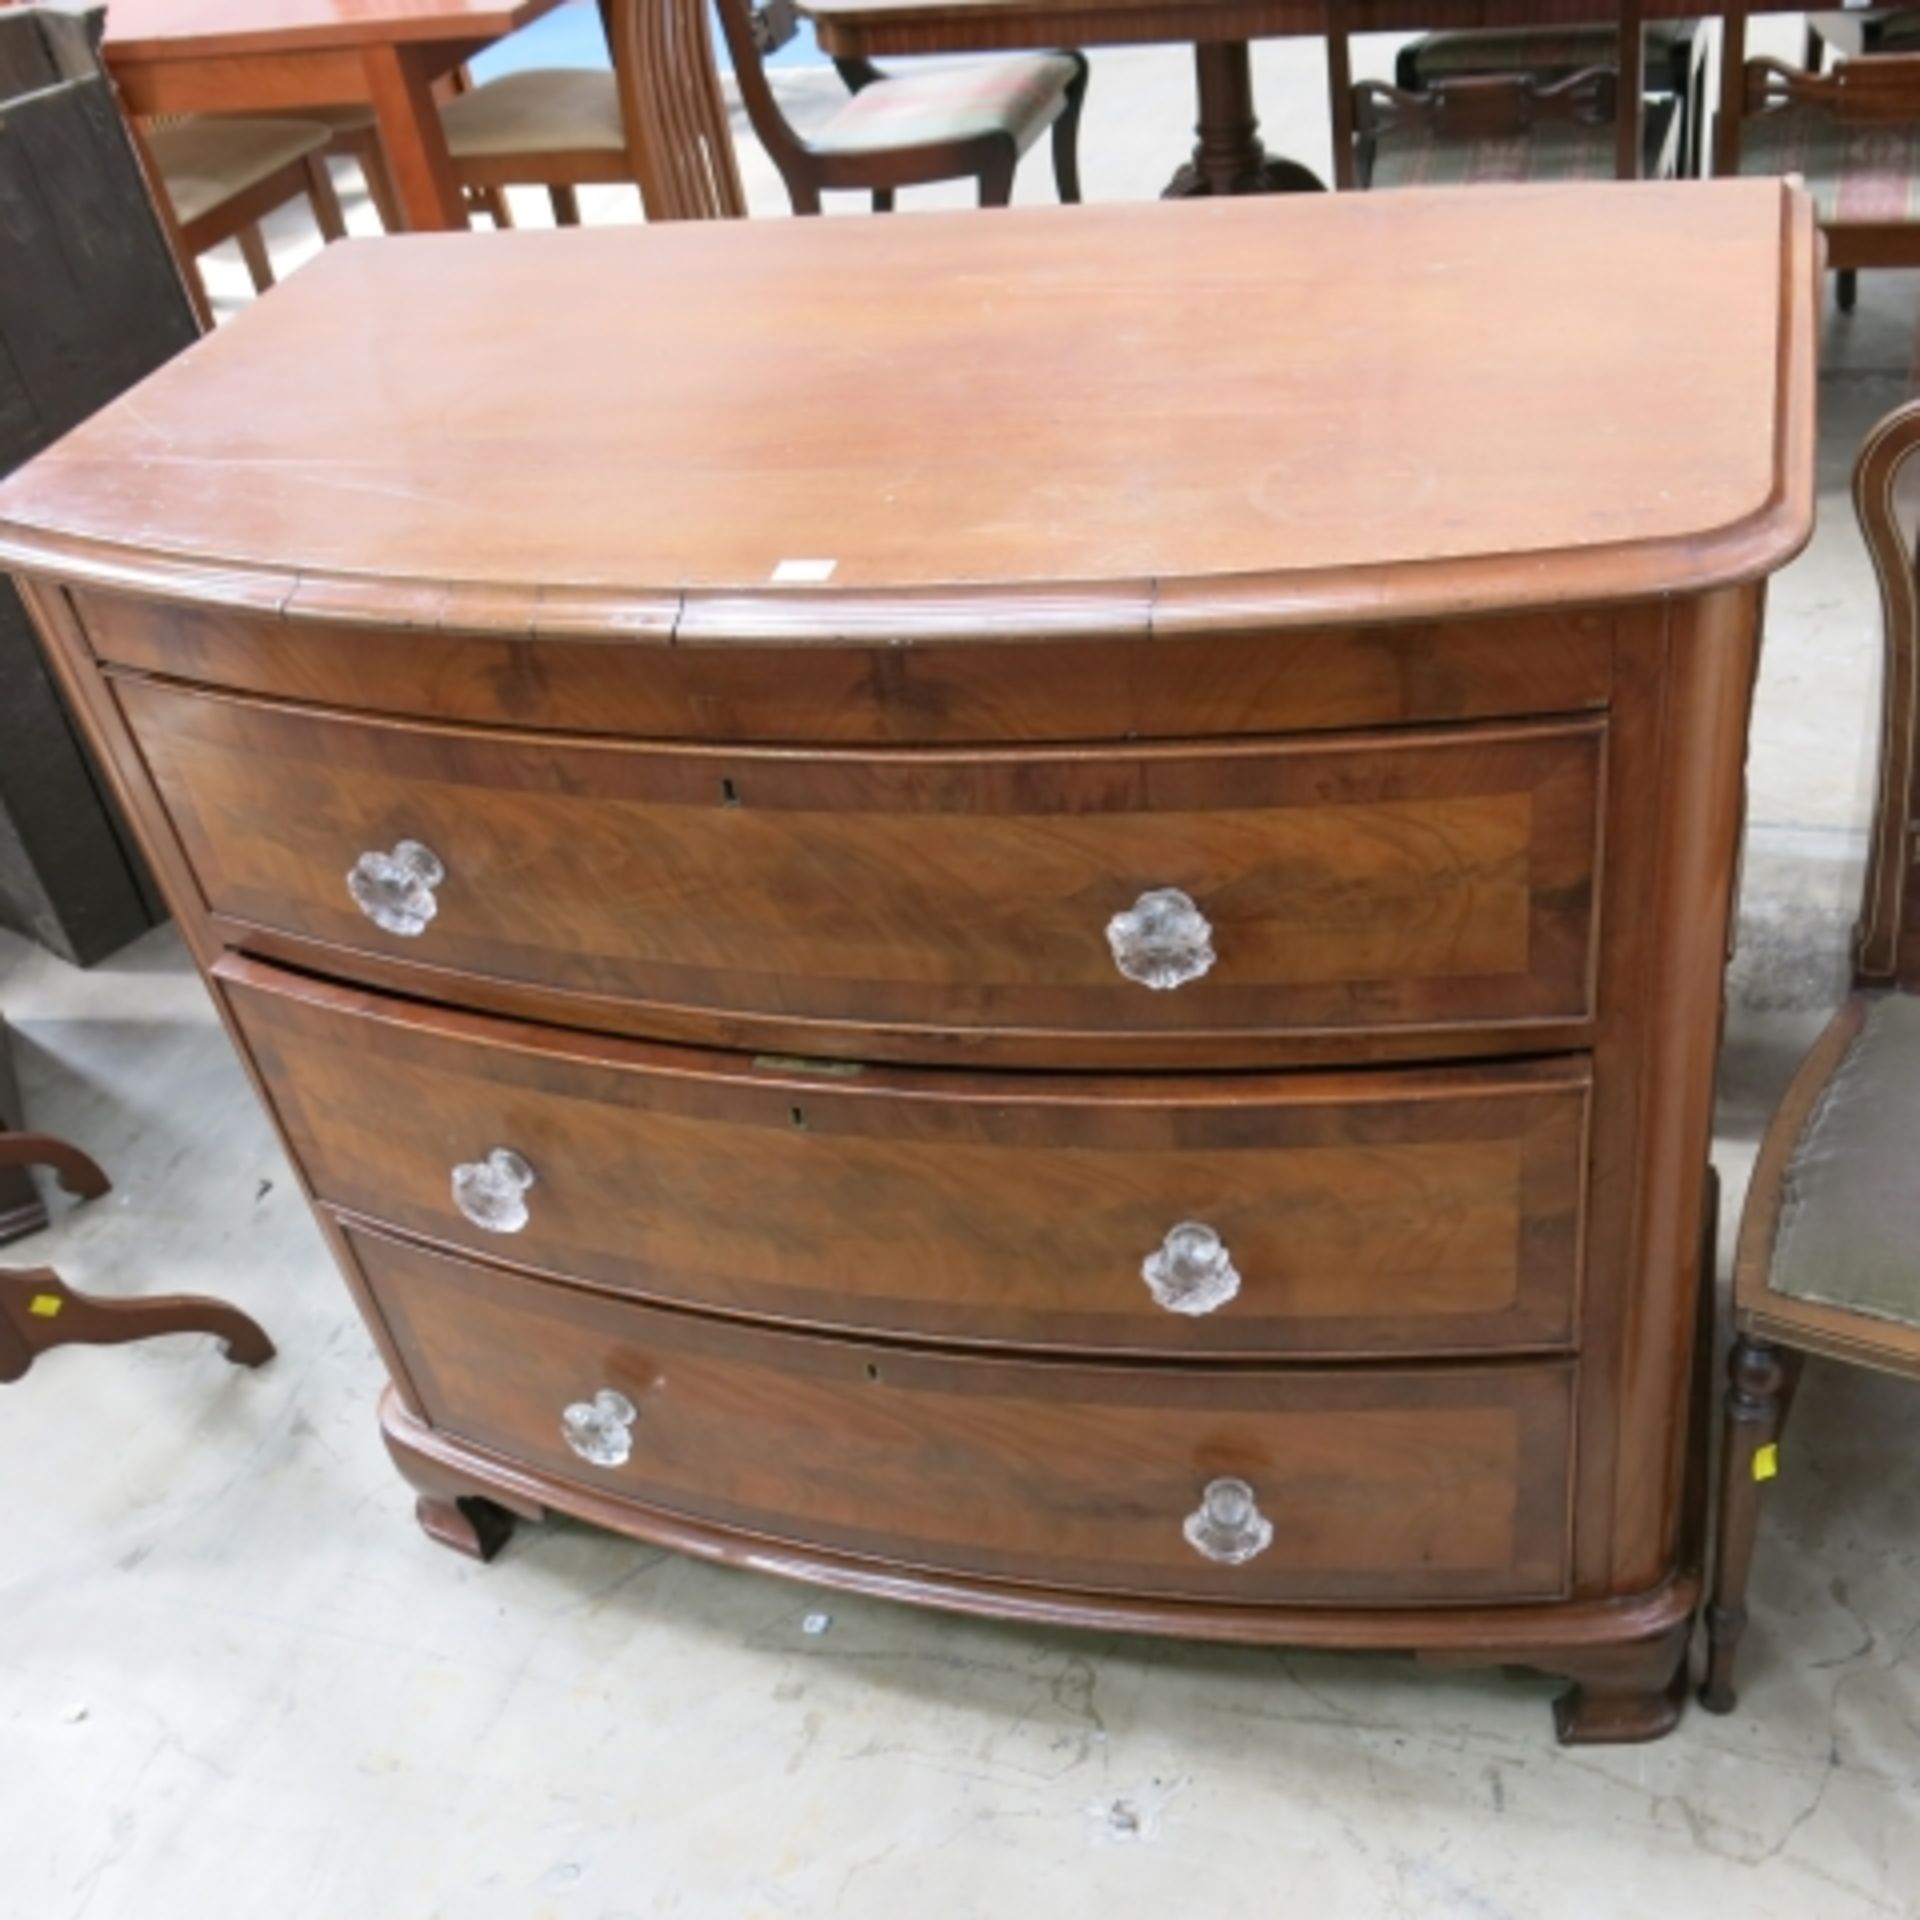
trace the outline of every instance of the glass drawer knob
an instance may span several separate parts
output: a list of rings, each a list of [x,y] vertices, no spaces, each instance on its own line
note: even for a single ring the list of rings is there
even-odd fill
[[[386,932],[403,936],[418,936],[435,917],[438,905],[435,890],[445,878],[445,866],[430,848],[409,838],[398,842],[390,853],[372,850],[362,853],[346,877],[351,898],[374,924]]]
[[[1217,1478],[1206,1485],[1200,1507],[1185,1520],[1183,1530],[1188,1543],[1207,1560],[1226,1565],[1242,1565],[1267,1549],[1273,1540],[1273,1524],[1258,1511],[1252,1486],[1239,1478]]]
[[[1205,975],[1215,963],[1211,925],[1192,899],[1180,889],[1164,888],[1144,892],[1130,909],[1112,917],[1106,931],[1115,964],[1124,977],[1154,989],[1173,989]]]
[[[562,1417],[562,1432],[567,1445],[577,1456],[595,1466],[616,1467],[626,1463],[632,1452],[632,1428],[637,1418],[637,1409],[627,1397],[612,1389],[601,1389],[589,1400],[568,1405]]]
[[[1242,1281],[1218,1232],[1201,1222],[1181,1222],[1169,1230],[1161,1246],[1142,1263],[1142,1275],[1156,1303],[1170,1312],[1194,1316],[1210,1313],[1230,1302],[1239,1293]]]
[[[535,1174],[525,1159],[511,1150],[499,1148],[489,1153],[483,1161],[455,1166],[452,1175],[452,1195],[459,1212],[473,1225],[493,1233],[517,1233],[527,1226],[531,1215],[524,1196],[535,1183]]]

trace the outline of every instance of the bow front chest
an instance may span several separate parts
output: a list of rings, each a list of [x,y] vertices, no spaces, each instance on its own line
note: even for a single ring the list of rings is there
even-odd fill
[[[402,239],[338,247],[0,488],[0,545],[280,1132],[391,1374],[383,1428],[429,1534],[473,1554],[550,1509],[695,1553],[917,1602],[1035,1621],[1534,1664],[1569,1676],[1567,1738],[1643,1737],[1670,1725],[1697,1591],[1696,1432],[1712,1078],[1762,584],[1810,529],[1817,239],[1801,197],[1753,180]]]

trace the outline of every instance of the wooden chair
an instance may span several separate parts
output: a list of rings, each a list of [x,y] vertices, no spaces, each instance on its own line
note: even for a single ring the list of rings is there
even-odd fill
[[[650,219],[739,217],[747,211],[703,0],[606,0],[613,72],[536,70],[485,82],[446,105],[442,114],[458,180],[469,189],[542,184],[562,225],[578,221],[576,188],[585,183],[637,182]],[[931,69],[897,80],[854,68],[854,94],[822,132],[803,140],[781,114],[762,67],[762,30],[749,0],[720,0],[720,18],[749,120],[779,169],[796,212],[818,212],[820,192],[843,187],[871,192],[876,208],[889,208],[899,186],[977,176],[982,204],[1006,204],[1019,155],[1051,125],[1056,176],[1063,200],[1078,200],[1077,130],[1087,65],[1078,54],[1045,54]]]
[[[1677,103],[1671,96],[1648,103],[1639,86],[1620,87],[1617,75],[1642,72],[1642,0],[1620,0],[1615,24],[1600,31],[1611,40],[1612,61],[1555,80],[1524,72],[1460,75],[1416,89],[1373,82],[1353,85],[1347,33],[1333,15],[1326,40],[1336,185],[1343,188],[1640,177],[1675,172],[1679,159]]]
[[[1895,520],[1895,482],[1920,445],[1920,401],[1888,415],[1869,435],[1855,466],[1854,503],[1880,584],[1885,650],[1881,768],[1862,907],[1854,938],[1855,991],[1811,1049],[1765,1131],[1746,1200],[1735,1258],[1733,1312],[1736,1337],[1730,1354],[1713,1583],[1706,1615],[1710,1660],[1700,1699],[1713,1712],[1732,1710],[1734,1658],[1744,1627],[1760,1485],[1777,1471],[1779,1440],[1802,1357],[1808,1351],[1920,1378],[1920,1182],[1915,1179],[1915,1140],[1920,1137],[1920,881],[1914,873],[1914,836],[1920,816],[1920,596],[1913,553]]]
[[[307,198],[323,238],[330,243],[346,235],[340,207],[324,157],[333,137],[326,125],[308,120],[195,115],[151,120],[138,132],[152,176],[168,204],[182,257],[181,264],[205,312],[207,299],[197,264],[199,254],[228,239],[237,239],[256,292],[266,292],[274,283],[273,269],[258,224],[269,213],[297,198]]]
[[[1847,58],[1822,75],[1766,58],[1743,62],[1738,99],[1722,103],[1717,170],[1724,173],[1799,175],[1813,198],[1827,243],[1827,265],[1838,274],[1838,301],[1845,311],[1855,304],[1858,268],[1920,266],[1920,54]],[[1728,21],[1729,51],[1739,30],[1736,19]]]
[[[1523,76],[1548,84],[1612,64],[1617,41],[1615,28],[1606,24],[1581,25],[1447,30],[1424,34],[1402,46],[1395,58],[1395,85],[1405,92],[1419,92],[1455,80],[1496,75]],[[1704,87],[1707,38],[1697,20],[1646,21],[1643,31],[1643,87],[1649,97],[1674,101],[1679,122],[1680,170],[1691,175],[1701,171],[1706,96]]]
[[[889,76],[863,60],[835,62],[852,95],[825,126],[803,137],[787,121],[766,78],[748,0],[715,0],[747,116],[782,176],[796,214],[818,213],[822,191],[851,190],[870,192],[875,211],[890,211],[898,188],[951,179],[975,178],[981,206],[1009,205],[1018,160],[1050,128],[1057,197],[1068,205],[1081,200],[1076,143],[1089,75],[1084,55],[1069,51],[1016,55],[980,62],[940,63]]]
[[[1364,189],[1424,185],[1614,178],[1619,171],[1617,75],[1611,70],[1598,69],[1550,83],[1522,75],[1488,75],[1446,81],[1418,91],[1369,82],[1354,90],[1355,183]],[[1678,107],[1671,99],[1648,103],[1642,115],[1642,145],[1636,174],[1663,178],[1678,170]]]

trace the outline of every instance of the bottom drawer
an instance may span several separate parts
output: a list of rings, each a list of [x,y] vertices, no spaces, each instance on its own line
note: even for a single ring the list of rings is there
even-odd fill
[[[442,1255],[348,1225],[345,1233],[432,1424],[514,1460],[678,1516],[899,1565],[1089,1590],[1218,1600],[1379,1603],[1552,1598],[1566,1591],[1573,1362],[1325,1369],[1112,1365],[958,1357],[763,1329],[640,1306]]]

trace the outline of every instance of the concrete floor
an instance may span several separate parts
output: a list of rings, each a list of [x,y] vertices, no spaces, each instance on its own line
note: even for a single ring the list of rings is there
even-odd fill
[[[258,1376],[231,1371],[204,1339],[51,1356],[0,1399],[0,1920],[584,1920],[1179,1915],[1593,1920],[1738,1910],[1745,1920],[1920,1914],[1920,1507],[1909,1467],[1920,1444],[1920,1392],[1815,1363],[1765,1517],[1741,1712],[1724,1721],[1697,1712],[1657,1747],[1564,1752],[1550,1742],[1551,1681],[1519,1674],[1419,1672],[1403,1659],[1213,1649],[984,1625],[819,1594],[653,1552],[564,1522],[526,1530],[485,1570],[425,1542],[373,1430],[380,1368],[176,939],[164,930],[88,975],[0,934],[0,989],[34,1121],[88,1145],[118,1188],[16,1251],[98,1291],[206,1290],[231,1297],[268,1323],[282,1356]],[[1752,760],[1752,830],[1718,1154],[1735,1204],[1765,1109],[1839,988],[1870,776],[1878,612],[1844,499],[1845,468],[1866,424],[1909,391],[1919,290],[1908,275],[1868,277],[1859,314],[1828,324],[1821,534],[1775,588]],[[1155,188],[1182,140],[1182,62],[1153,53],[1101,63],[1088,130],[1089,183],[1100,196]],[[1306,98],[1300,49],[1263,48],[1263,100]]]

